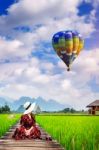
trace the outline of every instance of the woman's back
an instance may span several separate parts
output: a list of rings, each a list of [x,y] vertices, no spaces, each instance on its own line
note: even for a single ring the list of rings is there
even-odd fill
[[[36,121],[35,122],[35,118],[34,115],[30,114],[30,116],[27,114],[21,116],[20,124],[26,128],[27,129],[31,128],[31,126],[34,126]]]

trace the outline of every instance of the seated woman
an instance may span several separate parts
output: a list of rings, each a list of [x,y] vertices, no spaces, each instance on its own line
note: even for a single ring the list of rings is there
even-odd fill
[[[32,139],[39,138],[40,140],[41,136],[41,133],[39,129],[36,125],[35,117],[33,113],[32,112],[34,108],[34,104],[29,103],[31,102],[26,102],[24,105],[25,111],[23,115],[22,114],[20,121],[20,125],[18,129],[17,127],[12,137],[17,140],[19,139],[23,139],[30,138],[28,139],[34,138]]]
[[[24,139],[28,139],[26,138],[30,139],[34,139],[39,138],[37,139],[42,139],[42,138],[41,136],[41,132],[37,126],[36,125],[35,116],[32,112],[34,109],[34,105],[35,107],[34,102],[32,105],[30,102],[26,102],[24,105],[25,111],[23,115],[22,114],[20,121],[20,125],[18,129],[17,127],[12,137],[17,140]],[[51,137],[45,136],[43,139],[50,140],[52,140]]]

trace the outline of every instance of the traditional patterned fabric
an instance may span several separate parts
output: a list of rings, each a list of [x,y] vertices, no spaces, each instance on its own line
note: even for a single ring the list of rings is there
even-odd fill
[[[50,141],[48,140],[52,140],[53,139],[49,136],[46,136],[46,134],[43,138],[41,135],[41,132],[36,124],[35,117],[35,116],[31,114],[31,118],[27,115],[29,114],[24,114],[26,115],[22,115],[20,121],[20,126],[18,129],[17,127],[12,137],[13,138],[17,140],[26,139],[36,139],[36,138],[40,139],[44,139]],[[30,134],[28,135],[26,135],[26,130],[28,130],[32,127],[34,127],[30,130]]]
[[[12,137],[16,139],[16,140],[30,138],[28,139],[35,138],[41,138],[41,133],[37,126],[36,127],[35,117],[31,115],[31,119],[27,114],[23,115],[22,114],[20,122],[20,126],[18,129],[17,127]],[[34,127],[30,130],[30,134],[28,135],[27,136],[25,131],[31,129],[29,128]]]

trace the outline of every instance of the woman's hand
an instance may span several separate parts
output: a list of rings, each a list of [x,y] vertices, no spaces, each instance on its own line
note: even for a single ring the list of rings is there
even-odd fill
[[[30,130],[26,130],[25,128],[25,132],[26,136],[30,135]]]
[[[33,128],[33,125],[31,128],[27,130],[25,128],[25,132],[26,136],[30,135],[30,133]]]

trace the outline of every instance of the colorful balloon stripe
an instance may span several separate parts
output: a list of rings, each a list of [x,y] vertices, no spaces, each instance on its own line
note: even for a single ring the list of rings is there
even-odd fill
[[[55,34],[54,35],[52,39],[52,44],[54,49],[58,55],[64,62],[67,66],[69,69],[69,67],[75,59],[78,56],[84,45],[84,40],[82,38],[81,33],[80,35],[77,31],[73,31],[67,30],[69,31],[62,31]]]

